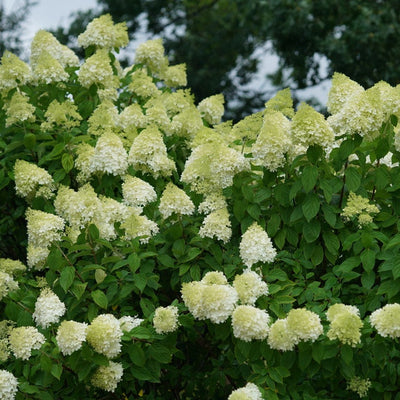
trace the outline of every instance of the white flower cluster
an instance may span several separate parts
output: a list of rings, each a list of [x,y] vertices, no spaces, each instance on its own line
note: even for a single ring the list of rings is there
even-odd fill
[[[177,329],[179,324],[178,319],[178,308],[175,306],[169,306],[167,307],[158,307],[155,311],[153,321],[153,325],[157,333],[161,334],[164,333],[168,333],[173,332]]]
[[[122,331],[124,332],[128,332],[140,325],[144,320],[136,317],[126,316],[124,316],[119,319],[120,326]]]
[[[69,355],[81,348],[82,344],[86,340],[87,324],[74,321],[63,321],[60,325],[57,331],[56,340],[59,348],[63,355]]]
[[[66,308],[64,304],[59,300],[58,296],[54,293],[48,288],[44,288],[37,299],[35,304],[35,308],[34,312],[32,316],[36,324],[42,328],[46,328],[53,323],[57,323],[61,317],[66,312]]]
[[[229,241],[232,235],[231,224],[229,217],[229,213],[226,207],[221,209],[218,209],[212,212],[204,218],[202,225],[199,230],[199,236],[204,238],[205,237],[211,238],[215,237],[225,243]]]
[[[157,199],[157,195],[153,187],[147,182],[137,177],[133,177],[129,175],[125,175],[122,187],[123,200],[126,205],[137,207],[143,207],[147,204],[153,202]]]
[[[260,296],[268,294],[268,287],[266,283],[261,279],[260,275],[253,271],[247,269],[240,275],[236,275],[234,279],[233,285],[237,292],[240,300],[242,304],[254,305],[256,301]]]
[[[9,342],[10,348],[15,357],[24,360],[28,360],[31,355],[31,351],[39,349],[45,341],[45,337],[33,326],[22,326],[11,329],[9,336]]]
[[[247,383],[245,387],[240,388],[233,391],[228,398],[228,400],[261,400],[263,399],[262,395],[260,391],[256,385],[252,383]]]
[[[269,329],[270,317],[267,312],[250,305],[238,305],[232,313],[232,321],[233,333],[235,337],[247,342],[254,340],[261,340],[266,339],[269,333]]]
[[[18,389],[18,381],[15,376],[11,373],[5,370],[0,370],[0,399],[5,400],[12,400],[14,399]]]
[[[195,211],[195,207],[189,196],[185,192],[185,191],[179,188],[171,182],[169,182],[166,187],[160,198],[159,210],[164,219],[167,218],[173,214],[186,215],[191,215]]]
[[[114,392],[117,387],[118,383],[122,380],[123,373],[123,369],[122,364],[110,361],[109,360],[109,364],[105,366],[103,365],[98,368],[93,375],[91,379],[91,383],[93,386],[109,392]]]
[[[381,308],[375,311],[371,314],[370,319],[371,324],[377,331],[381,336],[386,337],[396,338],[400,337],[400,304],[395,303],[393,304],[388,304]]]

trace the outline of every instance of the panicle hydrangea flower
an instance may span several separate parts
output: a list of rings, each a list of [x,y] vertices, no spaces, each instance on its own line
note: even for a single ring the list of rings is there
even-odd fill
[[[4,338],[0,338],[0,362],[4,362],[7,361],[11,353],[9,348],[9,344],[8,337]],[[0,381],[1,383],[1,379],[0,377]],[[0,382],[0,386],[1,388],[1,384]],[[1,395],[1,391],[0,389],[0,393]]]
[[[328,124],[323,115],[319,113],[311,106],[305,103],[301,103],[297,111],[292,120],[290,131],[293,143],[308,147],[314,145],[318,145],[325,149],[327,149],[331,147],[334,141],[334,133],[332,129]]]
[[[16,123],[20,123],[26,121],[31,122],[35,121],[35,114],[34,116],[35,108],[33,105],[29,103],[29,98],[23,94],[15,92],[12,97],[10,101],[5,103],[3,107],[7,116],[6,121],[6,128]]]
[[[381,336],[386,337],[396,338],[400,337],[400,304],[395,303],[393,304],[388,304],[381,308],[373,312],[370,317],[370,323],[377,331]]]
[[[179,324],[178,319],[178,308],[175,306],[168,306],[166,307],[158,307],[155,311],[153,321],[153,325],[157,333],[161,334],[173,332],[177,329]]]
[[[231,224],[229,217],[229,213],[227,208],[222,208],[208,214],[204,219],[202,225],[199,230],[199,236],[204,238],[205,237],[211,238],[215,237],[225,243],[229,241],[232,235]]]
[[[127,46],[129,40],[127,30],[127,26],[125,22],[116,24],[114,24],[110,14],[106,14],[92,20],[87,26],[85,31],[78,36],[78,44],[83,47],[86,48],[93,45],[99,48],[104,48],[108,50]]]
[[[121,363],[117,363],[115,362],[109,361],[109,364],[105,366],[103,365],[98,367],[98,368],[91,378],[91,383],[93,386],[109,392],[114,392],[117,387],[118,383],[122,380],[123,372],[123,368]]]
[[[259,274],[247,268],[241,275],[236,275],[234,279],[233,285],[237,292],[240,300],[242,304],[254,305],[256,301],[260,296],[268,294],[268,288],[267,283],[263,281]]]
[[[255,339],[258,340],[262,340],[267,338],[269,331],[269,326],[270,318],[267,312],[259,309],[250,305],[241,305],[236,307],[232,314],[232,321],[233,333],[235,337],[244,341],[249,342]]]
[[[31,355],[31,351],[39,349],[45,341],[45,337],[33,326],[22,326],[20,327],[12,328],[9,335],[9,340],[10,348],[15,357],[24,360],[28,360]]]
[[[221,190],[232,185],[234,176],[238,173],[249,169],[249,162],[242,154],[222,143],[217,143],[204,143],[193,149],[191,154],[185,163],[185,167],[181,177],[182,182],[189,184],[194,192],[205,194]]]
[[[20,261],[18,260],[14,260],[7,258],[0,258],[0,271],[4,272],[8,274],[13,275],[18,273],[23,272],[26,270],[26,266]]]
[[[18,381],[16,377],[11,373],[5,370],[0,370],[0,398],[3,400],[12,400],[15,398],[18,388]]]
[[[225,275],[220,271],[211,271],[206,273],[203,277],[200,282],[201,282],[206,285],[211,285],[215,284],[222,285],[227,285],[228,281]]]
[[[350,192],[348,197],[346,206],[343,208],[342,216],[347,222],[356,217],[360,228],[372,222],[374,218],[369,214],[375,214],[379,212],[378,207],[372,204],[370,204],[368,199],[361,196],[357,195],[353,192]]]
[[[51,33],[43,30],[39,30],[35,35],[31,43],[30,63],[33,69],[36,67],[39,61],[41,54],[45,51],[58,61],[63,68],[70,66],[79,66],[79,60],[75,53],[70,49],[66,46],[61,44]]]
[[[202,119],[199,112],[196,107],[190,106],[175,115],[172,119],[171,126],[171,131],[175,134],[179,136],[193,138],[197,132],[203,127],[204,127]]]
[[[247,383],[245,387],[240,388],[233,391],[228,398],[228,400],[261,400],[263,399],[262,395],[260,391],[256,385],[252,383]]]
[[[76,126],[79,126],[82,119],[81,115],[78,112],[76,105],[69,100],[67,100],[61,103],[56,100],[53,100],[48,107],[45,115],[46,121],[41,124],[41,128],[44,130],[50,130],[56,125],[62,126],[64,128],[69,129]]]
[[[64,218],[72,226],[79,228],[84,228],[85,226],[93,221],[95,215],[101,207],[101,202],[90,183],[79,188],[78,192],[65,186],[60,186],[55,199],[54,204],[56,213]]]
[[[335,114],[340,112],[343,108],[344,104],[348,101],[350,97],[360,95],[364,90],[364,88],[354,81],[349,78],[345,75],[341,73],[335,72],[332,78],[332,86],[329,92],[328,96],[327,105],[327,109],[330,114]]]
[[[320,321],[320,317],[315,313],[310,311],[303,308],[298,309],[292,309],[288,314],[286,319],[288,328],[293,334],[296,340],[296,344],[301,341],[310,341],[314,342],[323,332],[323,327]]]
[[[353,347],[360,343],[361,339],[361,334],[360,329],[362,328],[363,324],[359,316],[359,312],[357,308],[353,306],[348,306],[341,304],[335,304],[328,309],[327,314],[327,318],[330,322],[330,327],[327,336],[331,341],[337,339],[342,343],[351,345]]]
[[[340,112],[328,118],[328,121],[330,125],[337,134],[349,133],[354,134],[358,134],[363,137],[368,141],[371,141],[379,135],[379,130],[382,124],[385,120],[385,115],[381,99],[380,91],[378,87],[373,87],[360,93],[354,94],[346,101]]]
[[[104,101],[98,105],[91,115],[88,120],[88,133],[95,136],[100,136],[106,132],[115,131],[118,124],[119,115],[118,111],[114,105],[111,101]]]
[[[167,67],[164,71],[162,71],[161,77],[164,81],[166,85],[172,88],[178,87],[181,86],[186,86],[187,84],[186,68],[186,64],[182,63],[184,64],[180,64],[172,66]]]
[[[182,298],[186,306],[194,317],[195,319],[203,320],[207,318],[204,312],[202,305],[202,293],[205,286],[204,282],[196,281],[185,283],[182,284],[181,292]]]
[[[185,192],[185,191],[179,188],[171,182],[169,182],[166,187],[162,194],[160,199],[159,210],[164,220],[173,214],[186,215],[190,215],[194,213],[195,207],[189,196]]]
[[[47,51],[43,50],[37,59],[34,67],[33,68],[33,80],[40,84],[50,84],[60,82],[64,82],[68,80],[69,76],[60,62]]]
[[[81,348],[83,343],[86,339],[87,324],[74,321],[63,321],[58,328],[56,338],[57,344],[59,348],[63,355],[70,355]]]
[[[135,103],[124,108],[120,114],[118,118],[117,125],[123,129],[128,129],[132,126],[139,129],[147,127],[147,118],[143,113],[142,109],[140,105]]]
[[[371,386],[371,382],[368,378],[366,379],[357,376],[353,376],[348,382],[347,389],[356,392],[359,396],[360,398],[368,396],[367,395],[368,391]]]
[[[91,160],[94,154],[94,147],[93,147],[87,143],[80,143],[76,148],[76,158],[74,162],[75,167],[79,170],[77,177],[77,181],[82,184],[88,181],[92,173],[90,168],[91,164]]]
[[[392,87],[388,82],[381,81],[372,86],[377,89],[378,89],[382,103],[382,106],[385,117],[385,119],[389,118],[392,115],[399,115],[400,109],[400,87]]]
[[[18,282],[14,281],[13,277],[9,274],[5,272],[1,271],[0,272],[0,300],[4,297],[11,291],[17,290],[18,288]]]
[[[115,176],[124,174],[128,167],[128,156],[123,146],[121,139],[115,134],[111,132],[107,132],[101,135],[96,144],[93,155],[90,160],[90,170],[92,173],[101,172],[111,174]]]
[[[291,351],[298,342],[296,337],[293,332],[289,329],[287,319],[277,319],[270,327],[268,338],[268,342],[269,346],[273,349],[284,351]]]
[[[83,87],[90,88],[91,85],[95,84],[99,84],[106,88],[114,87],[116,83],[114,79],[119,77],[114,76],[108,51],[105,49],[98,49],[94,54],[85,60],[84,64],[80,67],[78,79],[80,83]]]
[[[119,320],[115,318],[112,314],[101,314],[95,318],[87,328],[87,333],[86,338],[88,343],[93,347],[96,352],[103,354],[110,359],[115,357],[121,352],[121,338],[123,334],[122,329],[121,331]]]
[[[132,208],[130,212],[128,217],[121,223],[121,228],[125,230],[125,234],[124,239],[130,240],[139,237],[140,243],[148,243],[151,237],[160,231],[159,230],[158,225],[153,221],[149,220],[145,215],[139,215],[137,209]]]
[[[203,126],[195,132],[195,135],[191,139],[190,144],[190,148],[193,150],[202,145],[207,144],[212,144],[216,146],[220,145],[222,146],[226,146],[226,141],[224,137],[215,128],[211,128]]]
[[[240,248],[240,256],[242,260],[247,267],[250,267],[259,261],[269,263],[273,262],[277,253],[268,235],[260,225],[255,221],[246,231],[242,236],[239,248]]]
[[[34,312],[32,316],[36,324],[42,328],[46,329],[48,327],[53,323],[57,323],[66,311],[65,303],[61,302],[57,295],[48,288],[44,288],[37,299],[35,304],[35,308]]]
[[[166,109],[164,105],[161,101],[156,100],[152,99],[146,103],[145,107],[147,107],[146,112],[146,117],[148,125],[155,125],[167,135],[171,129],[171,121],[169,117]]]
[[[22,160],[17,160],[14,167],[15,187],[17,195],[24,197],[30,200],[36,197],[43,197],[47,199],[52,197],[55,186],[51,175],[44,169],[39,167],[35,164]]]
[[[263,124],[256,140],[252,147],[252,153],[257,162],[264,166],[271,171],[276,171],[276,169],[283,166],[286,162],[285,153],[287,153],[292,144],[290,133],[290,121],[280,112],[269,112],[264,115]]]
[[[49,254],[50,250],[46,247],[35,246],[29,243],[28,242],[27,251],[27,263],[30,268],[34,267],[38,270],[44,269],[43,268],[46,260]]]
[[[129,152],[128,161],[134,168],[143,172],[152,174],[156,178],[161,175],[166,177],[171,175],[174,170],[176,169],[174,161],[168,158],[167,151],[162,135],[156,126],[150,126],[143,130],[134,140],[131,148]]]
[[[162,72],[168,65],[168,60],[164,54],[164,48],[162,43],[162,39],[153,39],[140,44],[136,50],[135,57],[135,64],[142,64],[148,67],[152,71],[150,72],[158,73]]]
[[[128,316],[124,316],[119,319],[120,326],[122,331],[125,332],[129,332],[133,329],[140,325],[144,320],[136,317]]]
[[[6,50],[3,55],[1,59],[0,72],[0,90],[8,90],[27,83],[32,78],[32,74],[29,65],[22,61],[15,55],[7,50]]]
[[[272,111],[276,111],[280,112],[287,117],[292,118],[295,113],[293,107],[293,101],[290,88],[286,88],[277,92],[275,96],[265,103],[266,110],[269,112]]]
[[[128,86],[128,90],[138,96],[144,98],[156,97],[160,94],[159,90],[153,81],[152,77],[148,75],[144,69],[138,69],[131,74],[132,81]]]
[[[222,94],[218,94],[206,98],[201,101],[198,105],[198,109],[203,117],[209,124],[214,125],[220,123],[222,116],[224,112],[224,97]]]
[[[251,140],[255,140],[259,134],[261,128],[263,124],[263,112],[259,112],[254,114],[247,116],[233,126],[230,133],[230,137],[232,142],[238,140],[242,143]]]
[[[147,204],[153,202],[157,200],[157,195],[153,187],[147,182],[137,177],[133,177],[129,175],[125,175],[122,186],[123,202],[130,206],[139,207],[143,207]]]
[[[198,210],[200,213],[209,214],[214,211],[219,210],[217,209],[227,208],[226,198],[225,197],[222,192],[216,191],[217,192],[212,192],[208,194],[206,194],[203,200],[199,205]]]
[[[64,229],[65,221],[61,218],[53,214],[47,213],[42,211],[29,208],[26,213],[28,238],[28,242],[34,246],[39,247],[48,247],[55,241],[61,241],[61,234]]]
[[[170,93],[166,91],[160,95],[159,99],[163,104],[169,116],[171,117],[182,112],[186,109],[194,107],[194,98],[189,89],[180,89]],[[199,114],[197,107],[196,110]]]

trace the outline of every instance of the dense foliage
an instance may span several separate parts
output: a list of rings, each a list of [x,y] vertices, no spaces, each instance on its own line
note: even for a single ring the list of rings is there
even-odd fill
[[[330,115],[327,119],[305,103],[294,111],[289,89],[281,91],[265,105],[265,109],[236,123],[222,122],[224,96],[211,96],[196,105],[186,85],[185,65],[169,65],[160,40],[145,42],[136,51],[135,64],[123,70],[116,59],[115,51],[129,42],[125,24],[114,25],[109,15],[94,20],[77,40],[87,54],[82,65],[74,53],[48,33],[40,30],[32,42],[30,66],[6,51],[0,65],[1,193],[5,214],[2,218],[2,242],[7,244],[0,259],[0,397],[6,399],[116,399],[127,398],[166,399],[347,399],[360,397],[398,399],[399,378],[400,294],[399,278],[400,144],[397,122],[400,111],[400,89],[381,82],[366,90],[343,74],[335,74],[327,106]]]

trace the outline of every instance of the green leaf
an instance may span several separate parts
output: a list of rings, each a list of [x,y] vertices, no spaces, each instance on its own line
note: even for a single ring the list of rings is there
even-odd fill
[[[72,169],[74,165],[74,160],[72,155],[68,153],[64,153],[62,156],[61,162],[62,166],[66,173],[70,172]]]
[[[137,288],[138,288],[142,293],[147,284],[147,279],[146,275],[142,274],[135,274],[134,277],[134,282]]]
[[[313,189],[316,184],[318,177],[318,168],[315,166],[307,165],[303,170],[301,177],[301,181],[304,189],[306,193]]]
[[[146,362],[146,356],[140,344],[136,343],[132,343],[134,344],[130,344],[127,348],[128,350],[128,354],[131,360],[135,365],[140,366],[144,366]]]
[[[84,283],[77,281],[75,281],[72,286],[71,289],[71,291],[78,300],[81,298],[86,289],[87,285],[86,281],[85,283]]]
[[[140,303],[141,308],[145,317],[149,317],[149,315],[155,311],[155,307],[153,303],[153,302],[146,298],[141,298]]]
[[[373,250],[369,249],[366,249],[361,253],[360,258],[363,265],[364,270],[368,272],[372,271],[375,265],[375,253]]]
[[[75,275],[75,268],[71,266],[67,266],[61,271],[60,278],[60,285],[66,293],[74,281]]]
[[[303,214],[308,222],[315,217],[318,213],[320,206],[320,202],[317,196],[313,193],[309,193],[305,199],[302,205]]]
[[[164,364],[172,362],[171,361],[172,355],[170,350],[169,349],[169,348],[157,343],[153,343],[151,347],[149,349],[149,353],[153,359],[154,359],[159,362]]]
[[[280,214],[272,214],[267,224],[267,232],[270,237],[274,237],[278,231],[280,226],[281,219],[279,215]]]
[[[331,254],[336,255],[338,252],[340,246],[340,242],[336,235],[332,232],[331,231],[327,231],[322,234],[325,245],[327,249]]]
[[[336,214],[333,207],[329,205],[325,204],[322,204],[322,208],[321,206],[326,222],[332,227],[335,227],[337,219]]]
[[[129,267],[132,273],[135,273],[140,266],[141,260],[138,255],[137,253],[133,253],[128,256]]]
[[[313,221],[305,223],[303,226],[303,233],[305,240],[309,243],[311,243],[315,241],[319,236],[321,228],[320,222],[317,220],[313,220]]]
[[[360,187],[361,181],[361,177],[358,171],[355,167],[349,167],[345,170],[345,174],[346,182],[345,180],[346,185],[349,190],[349,191],[356,192],[359,187]]]
[[[151,339],[153,336],[153,334],[151,330],[145,327],[141,326],[136,326],[138,327],[133,328],[130,333],[132,336],[133,337],[140,339]]]
[[[363,287],[368,290],[372,288],[375,282],[375,273],[372,271],[366,271],[362,274],[361,278],[361,282]]]
[[[389,281],[384,281],[379,287],[377,291],[378,296],[379,295],[387,295],[389,299],[393,298],[400,290],[400,284],[398,280],[387,280]]]
[[[352,348],[348,345],[343,345],[342,349],[341,350],[341,356],[345,363],[349,366],[353,359],[353,352]]]
[[[51,373],[57,380],[61,380],[60,379],[63,369],[62,364],[60,364],[56,363],[58,364],[53,364],[51,369]]]
[[[96,290],[92,292],[91,291],[91,296],[95,303],[100,307],[104,309],[107,309],[108,304],[108,300],[105,294],[100,290]]]

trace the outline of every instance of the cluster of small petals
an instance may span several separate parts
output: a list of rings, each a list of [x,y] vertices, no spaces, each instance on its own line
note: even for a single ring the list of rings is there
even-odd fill
[[[363,87],[343,74],[335,72],[332,78],[332,86],[328,95],[327,105],[327,109],[330,114],[335,114],[340,112],[343,108],[344,104],[348,101],[350,97],[359,95],[364,91]]]
[[[58,328],[56,338],[57,344],[59,348],[63,355],[69,355],[76,351],[80,349],[83,343],[86,339],[87,324],[74,321],[63,321]]]
[[[185,109],[179,113],[175,115],[172,119],[171,125],[171,129],[173,133],[179,136],[192,138],[204,125],[202,119],[199,112],[196,107],[190,106]]]
[[[286,319],[288,328],[293,334],[296,339],[296,344],[301,341],[310,341],[314,342],[323,332],[323,327],[320,321],[320,317],[315,313],[310,311],[303,308],[298,309],[292,309],[288,314]]]
[[[0,272],[0,300],[4,297],[11,291],[17,290],[18,288],[18,282],[14,281],[13,277],[8,273],[1,271]]]
[[[18,388],[18,381],[16,377],[11,373],[5,370],[0,370],[0,399],[5,400],[12,400],[15,398]]]
[[[222,208],[208,214],[204,219],[202,225],[199,230],[200,237],[216,238],[221,241],[225,243],[229,241],[231,237],[232,233],[231,224],[229,217],[229,213],[227,208]]]
[[[120,325],[119,320],[110,314],[101,314],[95,318],[87,328],[87,333],[86,338],[88,343],[99,353],[103,354],[109,358],[114,358],[121,352],[121,338],[123,334]]]
[[[192,94],[189,89],[180,89],[170,93],[166,91],[160,95],[159,99],[164,105],[167,111],[169,116],[173,116],[185,110],[194,106],[194,98]]]
[[[20,261],[18,260],[14,260],[7,258],[0,258],[0,271],[13,275],[17,273],[22,272],[26,270],[26,266]]]
[[[111,132],[107,132],[101,135],[96,144],[93,155],[90,160],[90,169],[91,173],[100,172],[116,175],[121,175],[125,173],[128,167],[127,154],[123,146],[121,139],[115,134]]]
[[[113,48],[117,48],[126,46],[129,40],[128,36],[126,23],[113,24],[112,18],[108,13],[92,20],[87,26],[85,31],[78,36],[78,44],[83,47],[86,48],[92,45],[110,50]]]
[[[254,222],[246,231],[242,236],[239,248],[240,250],[240,256],[242,260],[247,267],[250,267],[254,264],[260,261],[268,263],[273,262],[277,254],[275,249],[268,235],[261,226]]]
[[[201,101],[198,105],[198,109],[203,117],[209,124],[213,125],[218,124],[221,120],[222,116],[224,113],[224,97],[221,93],[217,95],[214,95],[206,98]]]
[[[192,281],[194,282],[183,283],[182,285],[181,292],[182,298],[186,306],[195,318],[202,320],[207,318],[205,314],[204,315],[204,310],[202,306],[202,294],[205,284],[199,281]]]
[[[153,202],[157,199],[157,195],[153,187],[147,182],[137,177],[133,177],[129,175],[125,175],[122,186],[123,202],[130,206],[138,207],[142,207],[149,203]]]
[[[263,112],[259,112],[254,114],[247,116],[233,126],[230,133],[231,141],[239,140],[242,144],[250,140],[255,140],[259,134],[261,128],[263,124]]]
[[[234,279],[233,285],[237,292],[240,300],[242,304],[254,305],[256,301],[260,296],[268,294],[268,288],[267,283],[263,281],[259,274],[247,268],[241,275],[236,275]]]
[[[47,51],[43,50],[41,54],[38,57],[35,65],[33,69],[33,77],[34,81],[40,84],[50,84],[54,83],[67,81],[69,77],[68,73],[64,69],[60,62]]]
[[[3,337],[2,339],[0,334],[0,362],[4,362],[7,361],[11,354],[9,347],[9,342],[8,337]],[[1,383],[1,378],[0,381]],[[1,390],[0,392],[1,394]]]
[[[153,221],[149,220],[145,215],[139,215],[138,210],[133,207],[127,218],[121,223],[121,228],[125,230],[125,239],[130,240],[130,239],[139,238],[140,243],[148,243],[151,237],[160,231],[159,230],[158,225]]]
[[[113,80],[113,72],[109,55],[108,51],[104,49],[99,49],[91,56],[85,60],[84,64],[80,67],[78,79],[82,86],[88,88],[94,84],[100,84],[105,87],[109,87]]]
[[[307,147],[314,145],[318,145],[325,149],[330,148],[334,140],[334,133],[332,129],[328,124],[323,115],[319,113],[312,107],[302,102],[292,120],[290,131],[293,143],[302,145]]]
[[[250,305],[240,305],[232,312],[232,321],[233,333],[236,338],[249,342],[255,339],[258,340],[266,339],[268,335],[270,318],[267,312]]]
[[[252,383],[247,383],[246,386],[237,389],[232,392],[228,398],[228,400],[261,400],[263,399],[262,395],[260,391],[256,385]]]
[[[191,185],[191,189],[199,193],[205,194],[221,190],[232,185],[234,176],[238,173],[249,169],[249,162],[241,153],[229,147],[223,143],[217,143],[204,143],[193,149],[192,153],[186,161],[184,170],[181,177],[182,181]]]
[[[291,119],[295,113],[293,107],[293,101],[290,89],[286,88],[277,92],[277,94],[267,102],[265,104],[266,109],[269,113],[269,111],[276,111],[280,112]]]
[[[359,316],[359,313],[357,308],[353,306],[348,306],[340,304],[335,304],[328,309],[327,314],[327,318],[330,322],[330,327],[327,333],[327,337],[331,340],[337,339],[341,342],[348,345],[355,346],[361,342],[361,334],[360,329],[362,328],[363,324]]]
[[[136,169],[146,173],[151,173],[154,177],[163,176],[170,176],[175,169],[176,169],[174,161],[168,158],[167,151],[163,138],[158,128],[154,126],[150,126],[142,131],[134,140],[128,156],[128,162]]]
[[[252,147],[252,153],[257,162],[264,166],[271,171],[275,171],[279,167],[283,166],[286,161],[285,155],[292,144],[290,133],[290,121],[280,112],[269,112],[264,115],[264,120],[258,136]]]
[[[146,103],[147,108],[146,111],[146,117],[148,124],[157,126],[160,130],[168,134],[171,128],[171,122],[166,109],[160,100],[159,102],[153,102],[151,105]]]
[[[109,364],[105,366],[99,366],[91,378],[91,384],[95,387],[110,392],[114,392],[117,387],[118,383],[122,380],[123,372],[123,368],[121,363],[117,363],[115,362],[109,361]]]
[[[61,103],[56,100],[53,100],[48,107],[45,115],[46,121],[41,124],[41,128],[47,130],[51,129],[55,125],[61,126],[68,129],[79,125],[82,118],[78,112],[75,104],[68,100]]]
[[[143,64],[149,68],[152,72],[157,73],[162,72],[168,65],[168,61],[164,54],[164,48],[162,43],[162,39],[157,39],[153,40],[149,40],[144,43],[140,44],[136,50],[135,57],[135,63]]]
[[[175,306],[169,306],[167,307],[158,307],[155,311],[153,321],[153,325],[157,333],[161,334],[173,332],[177,329],[179,324],[178,319],[178,308]]]
[[[385,115],[385,118],[389,118],[392,115],[399,115],[400,109],[400,86],[392,87],[388,82],[380,81],[373,86],[379,90],[383,111]]]
[[[95,136],[100,136],[107,132],[114,131],[117,125],[119,117],[118,111],[114,105],[111,101],[103,101],[93,112],[88,121],[88,133]]]
[[[364,379],[360,377],[356,376],[354,376],[348,381],[347,390],[350,390],[356,392],[359,396],[360,398],[368,396],[367,395],[368,391],[371,386],[371,381],[368,379]]]
[[[32,163],[22,160],[17,160],[14,167],[15,187],[17,195],[25,198],[32,199],[36,196],[39,197],[50,198],[55,188],[53,180],[50,174],[45,170]]]
[[[31,122],[35,121],[35,114],[34,116],[35,108],[33,105],[29,103],[29,98],[23,94],[15,92],[10,101],[5,103],[3,107],[5,111],[6,115],[6,128],[16,123],[20,123],[26,121]]]
[[[381,308],[373,312],[370,317],[370,323],[377,331],[381,336],[386,337],[396,338],[400,337],[400,304],[395,303],[393,304],[388,304]]]
[[[192,150],[193,150],[202,145],[207,144],[212,144],[216,146],[222,145],[226,145],[226,141],[225,139],[217,129],[204,126],[201,126],[201,128],[195,132],[195,134],[190,142],[190,146]]]
[[[227,285],[228,281],[225,275],[220,271],[211,271],[206,273],[203,277],[200,282],[206,285],[211,285],[215,284],[220,285]]]
[[[127,89],[139,97],[146,98],[155,97],[159,94],[159,90],[153,81],[152,77],[148,75],[144,69],[138,69],[131,74],[131,78],[132,80]]]
[[[65,221],[61,218],[55,215],[38,210],[31,209],[29,208],[26,213],[27,224],[28,240],[30,244],[39,247],[48,247],[52,242],[61,240],[61,233],[64,229]]]
[[[48,288],[44,288],[41,292],[40,295],[36,300],[34,312],[32,316],[34,320],[37,325],[43,328],[47,328],[53,323],[57,323],[66,311],[65,303],[61,302],[57,295]]]
[[[144,320],[136,317],[128,316],[124,316],[119,319],[120,326],[122,331],[124,332],[128,332],[140,325]]]
[[[222,192],[218,191],[214,192],[212,192],[208,194],[206,194],[203,200],[199,205],[198,210],[198,212],[206,214],[208,214],[219,209],[226,208],[227,206],[226,199]]]
[[[3,55],[1,59],[0,72],[0,90],[8,90],[27,83],[31,78],[31,70],[28,64],[19,59],[16,55],[6,50]]]
[[[186,64],[177,64],[179,65],[170,66],[165,69],[162,73],[161,77],[164,81],[167,86],[172,87],[186,86],[187,84],[186,68]]]
[[[137,102],[124,108],[122,112],[119,115],[117,123],[122,129],[128,129],[131,125],[139,129],[147,127],[147,119],[142,110],[141,106]]]
[[[45,341],[45,337],[33,326],[23,326],[11,329],[9,336],[9,342],[10,348],[15,357],[23,360],[27,360],[31,355],[31,351],[39,349]]]
[[[269,346],[273,349],[284,351],[290,351],[294,349],[294,347],[297,343],[296,335],[291,331],[288,327],[287,319],[277,319],[270,327],[268,338],[268,342]]]
[[[164,220],[173,214],[186,215],[191,215],[195,211],[195,207],[189,196],[185,192],[185,191],[179,188],[171,182],[169,182],[166,187],[160,198],[159,210]]]
[[[50,251],[47,247],[35,246],[29,243],[28,242],[27,251],[27,264],[30,268],[35,267],[35,269],[39,270],[43,269],[45,262]]]
[[[373,218],[371,214],[375,214],[379,212],[379,210],[377,206],[370,204],[368,198],[363,197],[355,194],[354,192],[350,192],[348,197],[346,206],[344,208],[342,213],[342,217],[347,221],[357,218],[359,227],[362,227],[372,222]]]
[[[94,154],[94,147],[93,147],[87,143],[82,143],[77,146],[76,150],[76,158],[74,162],[75,167],[79,170],[77,177],[77,182],[82,183],[87,182],[91,175],[92,174],[90,166],[91,166],[91,160]]]

